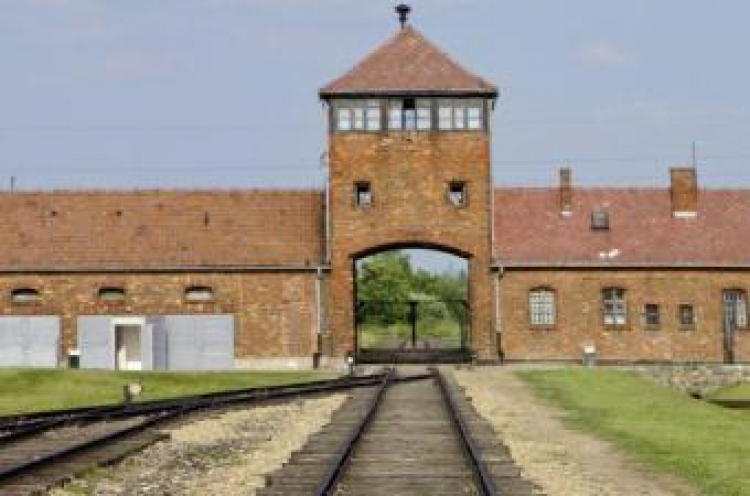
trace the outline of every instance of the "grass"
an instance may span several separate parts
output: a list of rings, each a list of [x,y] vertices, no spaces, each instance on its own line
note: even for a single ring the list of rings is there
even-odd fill
[[[723,409],[659,386],[627,372],[607,370],[565,369],[552,371],[542,370],[519,372],[519,376],[530,385],[537,394],[561,406],[566,412],[565,421],[576,428],[591,432],[612,442],[649,466],[661,471],[672,473],[692,482],[706,494],[713,496],[750,496],[750,418],[746,412]]]
[[[750,401],[750,382],[745,382],[735,386],[719,389],[721,390],[716,391],[709,395],[709,399],[730,400],[746,400]]]
[[[410,342],[412,334],[411,326],[407,323],[400,322],[391,325],[371,323],[360,324],[359,333],[359,345],[363,348],[376,348],[384,346],[393,346],[393,341],[406,340]],[[441,341],[447,345],[460,346],[460,326],[455,322],[448,320],[432,320],[419,323],[417,327],[417,340],[432,339]]]
[[[193,373],[189,372],[125,372],[77,370],[3,369],[0,373],[0,416],[8,414],[114,403],[122,401],[122,386],[130,382],[141,382],[144,391],[138,400],[148,400],[231,389],[277,385],[331,378],[332,374],[313,372],[246,372],[242,371]]]

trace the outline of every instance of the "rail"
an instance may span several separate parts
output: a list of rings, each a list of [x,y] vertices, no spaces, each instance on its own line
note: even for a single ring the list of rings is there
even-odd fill
[[[330,494],[348,463],[353,453],[354,447],[363,434],[374,417],[381,403],[385,393],[395,373],[395,369],[390,368],[383,378],[379,389],[370,402],[363,417],[355,426],[351,433],[346,440],[342,448],[335,457],[330,469],[327,472],[315,492],[315,496],[326,496]]]
[[[459,434],[463,448],[469,459],[471,467],[480,490],[483,496],[496,496],[497,493],[494,487],[491,476],[487,467],[483,460],[479,449],[471,435],[468,425],[460,411],[450,391],[446,380],[442,373],[436,368],[430,368],[438,383],[440,390],[448,408],[451,418]]]

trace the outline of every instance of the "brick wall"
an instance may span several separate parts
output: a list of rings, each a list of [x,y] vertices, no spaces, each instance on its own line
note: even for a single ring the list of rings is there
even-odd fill
[[[353,310],[353,261],[356,256],[368,250],[391,246],[435,246],[469,256],[470,300],[472,308],[472,347],[484,358],[495,357],[490,232],[490,193],[489,136],[484,133],[451,132],[413,133],[392,133],[333,133],[330,138],[330,174],[332,225],[332,253],[329,301],[330,353],[340,356],[353,348],[354,323]],[[448,200],[448,186],[451,181],[467,181],[469,202],[465,208],[455,208]],[[354,205],[354,184],[359,181],[370,181],[372,193],[372,206],[359,208]]]
[[[500,299],[502,318],[502,347],[506,360],[580,359],[584,345],[595,345],[600,358],[607,360],[638,361],[704,361],[721,362],[723,358],[723,312],[722,291],[727,288],[750,288],[750,274],[741,271],[641,270],[509,270],[503,275]],[[540,286],[554,288],[557,298],[557,323],[552,329],[534,329],[530,326],[528,296],[530,289]],[[601,305],[601,290],[607,286],[618,286],[625,289],[628,308],[628,325],[620,330],[606,329],[602,322]],[[680,329],[677,314],[679,304],[694,304],[697,315],[695,330]],[[658,330],[647,329],[643,319],[643,306],[646,302],[660,304],[661,324]],[[735,349],[737,361],[750,361],[750,330],[737,332]]]
[[[10,275],[0,276],[0,315],[57,315],[62,318],[63,334],[61,357],[65,357],[67,350],[76,346],[76,321],[78,316],[102,314],[113,315],[145,315],[227,313],[234,315],[236,328],[235,341],[237,358],[311,357],[317,347],[316,274],[312,272],[253,273],[93,274],[60,274]],[[215,299],[210,303],[192,303],[185,300],[185,288],[194,285],[213,287]],[[9,292],[18,287],[36,288],[41,294],[40,302],[33,304],[11,304]],[[100,301],[97,296],[97,289],[106,286],[120,286],[127,290],[125,302],[109,303]]]

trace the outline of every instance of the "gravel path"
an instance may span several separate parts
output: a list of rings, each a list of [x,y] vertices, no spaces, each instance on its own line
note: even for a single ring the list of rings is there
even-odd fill
[[[540,485],[549,496],[633,496],[638,495],[661,496],[673,495],[692,496],[698,493],[671,477],[650,473],[627,456],[619,452],[608,443],[581,432],[565,428],[560,419],[561,411],[533,397],[524,384],[514,376],[515,367],[505,366],[501,368],[479,368],[472,371],[462,370],[455,372],[456,380],[463,386],[481,415],[488,419],[510,449],[516,461],[529,479]]]
[[[171,440],[158,443],[112,467],[97,470],[83,478],[72,481],[66,488],[55,490],[52,494],[56,496],[69,496],[87,494],[114,496],[119,495],[215,495],[219,496],[252,495],[265,484],[264,476],[280,467],[289,457],[292,452],[300,448],[310,436],[328,422],[333,412],[344,402],[346,395],[345,394],[228,412],[216,417],[199,420],[167,430],[171,435]]]

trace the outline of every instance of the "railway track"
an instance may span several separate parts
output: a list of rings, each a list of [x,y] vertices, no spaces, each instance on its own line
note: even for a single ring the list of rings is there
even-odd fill
[[[434,368],[429,379],[399,384],[392,373],[385,376],[376,391],[361,390],[354,392],[352,398],[334,414],[331,422],[319,433],[311,437],[303,449],[294,454],[284,467],[267,477],[267,486],[257,493],[262,496],[338,495],[377,496],[433,495],[438,496],[481,495],[501,495],[528,496],[542,494],[537,488],[522,477],[507,448],[500,442],[489,424],[478,415],[457,386]]]
[[[120,406],[85,408],[6,417],[0,420],[3,435],[0,439],[0,495],[43,494],[51,487],[95,466],[114,462],[166,436],[153,428],[168,422],[180,420],[200,412],[210,414],[231,408],[244,407],[271,400],[282,400],[346,390],[372,387],[382,382],[385,374],[266,388],[256,388]],[[418,375],[404,380],[420,379]]]

